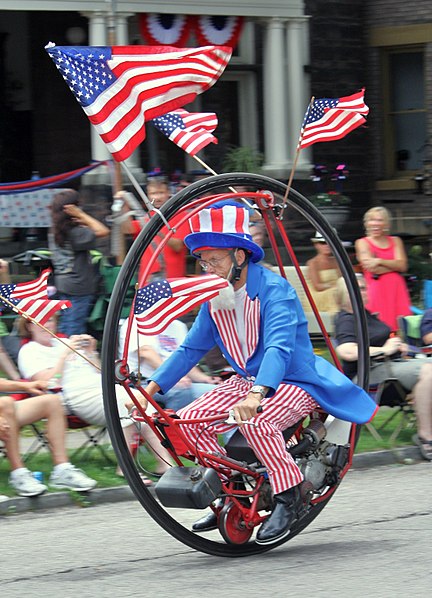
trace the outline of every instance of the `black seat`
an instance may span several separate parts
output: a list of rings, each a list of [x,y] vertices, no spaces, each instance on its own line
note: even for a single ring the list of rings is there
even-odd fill
[[[257,457],[238,428],[226,444],[225,447],[228,456],[239,461],[243,461],[249,464],[257,461]],[[297,429],[300,422],[284,430],[283,434],[285,441],[288,441],[293,435]]]

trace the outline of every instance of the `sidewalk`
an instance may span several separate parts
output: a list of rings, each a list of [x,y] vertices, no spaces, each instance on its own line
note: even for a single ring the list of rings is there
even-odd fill
[[[0,516],[31,511],[43,510],[60,507],[73,506],[91,506],[102,504],[120,502],[134,499],[134,495],[128,485],[119,487],[95,489],[87,493],[80,493],[63,492],[47,493],[37,497],[28,498],[24,497],[12,497],[5,500],[0,499]],[[411,465],[422,460],[419,450],[416,446],[399,447],[393,451],[387,450],[354,455],[352,469],[362,469],[390,465]],[[77,447],[86,439],[81,431],[68,432],[67,448],[72,449]],[[31,437],[21,439],[21,449],[23,453],[33,441]]]

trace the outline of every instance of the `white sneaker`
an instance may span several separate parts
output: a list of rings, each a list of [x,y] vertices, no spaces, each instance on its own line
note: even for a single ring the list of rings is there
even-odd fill
[[[54,469],[49,480],[49,485],[58,489],[65,488],[76,491],[87,491],[93,489],[97,484],[96,480],[94,480],[86,475],[83,471],[70,464],[67,468],[63,468],[57,473]]]
[[[46,491],[47,487],[38,480],[34,478],[31,472],[27,469],[23,469],[19,472],[14,474],[9,477],[9,483],[19,496],[30,497],[40,495]]]

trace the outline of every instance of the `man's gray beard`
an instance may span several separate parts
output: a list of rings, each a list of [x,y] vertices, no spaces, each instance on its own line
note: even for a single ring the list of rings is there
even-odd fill
[[[233,285],[229,282],[228,286],[220,290],[219,294],[210,301],[213,310],[220,310],[224,309],[227,310],[231,310],[235,309],[235,302],[234,289]]]

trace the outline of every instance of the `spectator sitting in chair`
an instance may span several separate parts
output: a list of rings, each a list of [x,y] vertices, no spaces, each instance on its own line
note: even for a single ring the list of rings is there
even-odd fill
[[[394,378],[398,379],[407,392],[413,393],[417,424],[417,433],[412,439],[419,448],[424,459],[432,461],[432,364],[420,359],[411,359],[402,357],[406,354],[407,347],[398,336],[391,336],[391,328],[366,309],[366,315],[370,346],[369,353],[371,357],[384,355],[387,359],[372,363],[370,373],[370,384],[378,384],[389,378]],[[355,378],[357,371],[358,349],[356,320],[344,280],[340,278],[336,286],[336,300],[341,309],[335,319],[335,336],[337,343],[336,352],[343,361],[343,369],[348,377]],[[361,274],[357,274],[357,278],[364,302],[368,299],[365,279]]]
[[[183,341],[187,333],[187,326],[179,320],[174,320],[161,334],[152,336],[138,335],[135,320],[132,325],[129,344],[128,357],[129,370],[139,374],[145,379],[149,378],[153,373],[178,347]],[[221,377],[208,375],[197,366],[196,366],[169,391],[163,395],[157,394],[155,398],[167,408],[177,411],[199,397],[206,392],[213,389],[215,385],[221,381]],[[126,319],[120,330],[120,355],[123,354],[128,323]]]
[[[44,419],[47,420],[47,435],[54,465],[48,484],[54,488],[64,488],[76,491],[87,491],[92,489],[96,486],[96,482],[69,462],[65,447],[65,436],[66,424],[64,412],[58,394],[43,394],[46,390],[46,381],[15,381],[0,379],[0,393],[27,393],[37,395],[21,401],[16,401],[10,396],[0,396],[0,438],[4,443],[11,468],[9,482],[13,489],[21,496],[30,497],[39,495],[47,490],[47,486],[33,477],[32,473],[26,468],[20,455],[19,446],[19,431],[24,426]]]
[[[422,318],[420,327],[420,331],[422,340],[425,345],[432,345],[432,308],[425,310]]]
[[[22,337],[28,341],[20,350],[18,357],[18,368],[25,378],[33,380],[48,380],[57,377],[65,410],[83,420],[90,425],[105,426],[106,422],[103,402],[102,383],[98,355],[96,351],[96,340],[88,335],[76,335],[65,339],[66,345],[50,334],[48,330],[55,334],[57,318],[53,316],[45,325],[45,329],[36,324],[22,318],[19,325]],[[122,386],[116,386],[119,413],[127,444],[132,449],[132,440],[138,429],[129,417],[125,402],[130,400],[129,394]],[[157,462],[157,472],[162,473],[170,467],[170,455],[160,444],[154,433],[146,424],[138,432],[150,447],[155,449],[155,455]],[[93,365],[75,353],[72,349],[81,352],[92,361]],[[122,475],[121,470],[117,469],[118,475]]]

